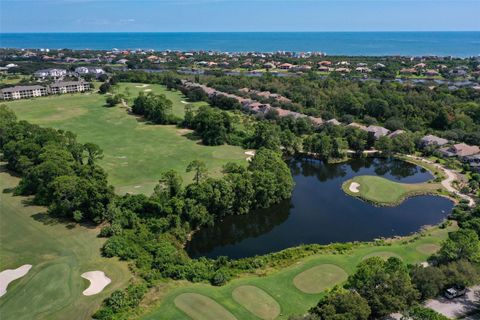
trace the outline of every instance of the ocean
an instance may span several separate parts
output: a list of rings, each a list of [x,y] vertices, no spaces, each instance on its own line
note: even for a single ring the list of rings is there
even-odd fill
[[[305,52],[315,51],[333,55],[357,55],[372,56],[395,55],[433,55],[467,57],[480,55],[480,32],[470,32],[284,32],[190,33],[37,33],[0,33],[0,48],[43,48],[58,49],[62,48],[77,49],[135,49],[174,50],[210,50],[228,52],[245,52],[249,51],[264,52],[284,51]]]

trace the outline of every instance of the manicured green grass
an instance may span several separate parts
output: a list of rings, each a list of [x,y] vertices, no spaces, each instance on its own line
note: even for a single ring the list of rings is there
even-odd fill
[[[297,275],[293,280],[294,285],[302,292],[312,294],[319,293],[340,283],[346,280],[348,276],[346,272],[341,268],[335,265],[331,264],[325,264],[321,265],[318,265],[307,270]]]
[[[437,244],[431,244],[425,243],[427,244],[422,244],[418,246],[417,246],[416,250],[422,253],[429,254],[434,254],[439,251],[441,247]]]
[[[175,305],[192,319],[197,320],[221,319],[228,320],[235,320],[236,318],[228,311],[212,299],[200,294],[192,293],[183,293],[175,298]]]
[[[416,250],[417,246],[424,244],[440,244],[446,237],[448,232],[456,229],[456,226],[451,226],[446,229],[435,228],[425,232],[424,236],[415,238],[411,237],[400,240],[393,240],[384,245],[375,246],[365,244],[343,254],[334,254],[328,253],[315,255],[302,259],[288,267],[270,271],[264,276],[246,276],[236,279],[221,287],[216,287],[206,284],[194,284],[183,281],[179,282],[170,281],[168,286],[161,284],[158,288],[154,288],[147,298],[149,304],[144,306],[148,312],[140,319],[147,320],[176,319],[191,319],[176,307],[174,301],[176,297],[183,293],[197,293],[211,298],[228,310],[238,319],[259,319],[232,298],[233,291],[239,287],[247,285],[254,286],[263,290],[279,303],[281,308],[281,313],[277,319],[286,319],[293,314],[302,314],[315,305],[324,293],[308,294],[297,289],[294,284],[293,279],[303,272],[319,265],[332,264],[338,266],[349,274],[353,273],[356,266],[365,256],[379,252],[390,252],[401,257],[405,263],[419,263],[425,261],[429,255]],[[161,297],[157,302],[154,297]]]
[[[27,205],[29,199],[25,197],[14,197],[10,191],[18,184],[19,179],[5,172],[2,167],[0,175],[0,270],[13,269],[25,264],[32,264],[32,268],[25,276],[9,284],[6,294],[0,298],[0,318],[20,320],[25,319],[88,319],[98,308],[102,301],[115,290],[126,286],[131,276],[126,263],[113,259],[102,258],[99,251],[105,239],[97,238],[98,229],[71,224],[57,223],[46,218],[44,207],[32,206]],[[113,281],[101,293],[91,296],[83,296],[82,292],[89,286],[89,282],[80,277],[83,272],[96,270],[103,271]]]
[[[276,300],[271,297],[268,293],[258,287],[247,285],[237,287],[233,290],[232,295],[233,299],[253,314],[261,319],[267,320],[274,319],[279,315],[281,310],[280,306]]]
[[[444,188],[438,183],[418,183],[410,184],[398,183],[381,177],[364,175],[366,176],[357,176],[348,180],[342,184],[342,189],[348,194],[379,205],[397,205],[407,198],[411,196],[423,194],[436,194]],[[357,187],[358,192],[349,189],[353,184],[357,184]]]
[[[186,166],[193,160],[197,159],[204,160],[211,176],[219,176],[223,165],[230,161],[245,164],[247,156],[242,148],[227,145],[221,146],[205,146],[184,136],[188,131],[179,129],[174,126],[169,126],[146,124],[141,118],[128,114],[126,108],[119,106],[111,108],[104,107],[105,97],[94,93],[54,96],[8,102],[7,104],[17,115],[21,119],[44,126],[73,131],[81,142],[93,142],[99,145],[104,151],[104,157],[99,164],[108,172],[110,182],[114,185],[117,193],[122,194],[126,192],[150,194],[158,180],[161,171],[171,169],[178,171],[183,177],[185,182],[190,182],[194,173],[185,173]],[[148,88],[157,93],[165,93],[173,102],[173,111],[179,116],[183,115],[185,97],[179,92],[167,91],[164,87],[157,85],[150,85],[140,88],[141,84],[128,84],[120,83],[118,91],[123,92],[128,87],[133,98],[138,92]]]

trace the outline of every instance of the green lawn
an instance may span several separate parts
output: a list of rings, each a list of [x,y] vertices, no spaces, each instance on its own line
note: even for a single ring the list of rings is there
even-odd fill
[[[191,319],[182,311],[176,307],[175,302],[176,297],[184,293],[194,293],[203,295],[214,300],[240,320],[251,319],[259,319],[244,306],[237,302],[233,295],[236,288],[243,286],[253,286],[259,288],[279,303],[281,312],[277,319],[286,319],[293,314],[302,314],[317,303],[323,293],[304,293],[295,286],[294,280],[298,274],[308,275],[305,271],[318,266],[337,266],[349,274],[353,273],[357,264],[362,261],[364,257],[378,255],[384,257],[397,256],[407,263],[418,263],[426,260],[429,255],[423,249],[427,246],[432,247],[439,244],[446,238],[448,231],[454,230],[456,226],[452,226],[447,229],[441,229],[437,228],[429,230],[425,235],[421,237],[398,240],[393,240],[388,244],[380,246],[363,245],[344,254],[317,254],[301,260],[289,267],[274,271],[270,271],[267,276],[246,276],[236,279],[221,287],[215,287],[205,284],[194,284],[187,282],[170,282],[153,289],[147,298],[144,307],[148,312],[140,319],[147,320],[176,319]],[[312,281],[318,280],[316,275],[312,274]],[[320,281],[319,286],[325,285]]]
[[[344,182],[342,185],[342,189],[348,194],[379,205],[397,205],[410,196],[425,194],[436,194],[443,189],[440,183],[428,183],[430,182],[408,184],[400,183],[389,180],[382,177],[365,175],[363,176],[357,176]],[[354,191],[355,187],[351,191],[352,184],[357,186],[358,193]]]
[[[25,264],[33,265],[32,269],[22,278],[11,282],[5,295],[0,298],[0,318],[5,320],[12,319],[18,320],[27,319],[87,319],[99,306],[102,301],[114,290],[125,287],[131,277],[127,264],[114,259],[101,258],[100,249],[104,240],[96,237],[98,229],[45,221],[45,208],[27,205],[28,197],[14,197],[9,190],[18,184],[19,179],[5,172],[2,167],[0,175],[0,270],[13,269]],[[82,272],[102,270],[112,281],[101,294],[90,296],[83,296],[82,292],[88,287],[89,282],[81,277]]]
[[[220,175],[222,166],[229,161],[244,163],[247,156],[242,148],[227,145],[221,146],[205,146],[184,136],[188,132],[172,126],[153,125],[144,123],[142,118],[129,115],[126,109],[120,106],[109,108],[103,107],[105,97],[95,93],[87,93],[46,97],[8,102],[7,104],[20,118],[40,125],[69,130],[77,134],[80,142],[93,142],[99,145],[104,151],[104,157],[99,164],[108,172],[109,180],[116,188],[117,193],[122,194],[126,192],[151,194],[162,170],[173,169],[181,173],[185,181],[191,181],[193,175],[185,173],[186,166],[193,160],[198,159],[205,161],[211,175],[216,176]],[[123,93],[128,86],[132,98],[142,90],[150,89],[156,93],[164,93],[173,103],[173,112],[179,116],[183,115],[186,98],[180,93],[176,91],[168,91],[161,85],[149,85],[143,88],[141,84],[130,84],[120,83],[117,90]],[[194,105],[205,104],[201,102]]]

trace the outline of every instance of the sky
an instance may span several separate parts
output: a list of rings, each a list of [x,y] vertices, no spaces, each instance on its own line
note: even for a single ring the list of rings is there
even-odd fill
[[[0,33],[15,32],[204,32],[297,31],[480,31],[480,0],[135,0],[0,0]]]

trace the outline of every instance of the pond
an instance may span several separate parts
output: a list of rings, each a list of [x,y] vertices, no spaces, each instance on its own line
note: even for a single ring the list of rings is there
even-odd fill
[[[422,226],[439,224],[453,209],[453,202],[445,198],[437,196],[419,196],[407,199],[400,205],[393,207],[377,207],[345,194],[341,188],[343,182],[357,175],[377,175],[395,181],[406,183],[424,182],[433,178],[427,170],[416,165],[395,159],[367,158],[354,160],[340,164],[325,164],[320,161],[309,159],[291,160],[289,164],[296,184],[291,198],[267,209],[257,210],[247,215],[226,217],[221,221],[217,221],[213,227],[204,228],[194,234],[186,249],[191,257],[205,256],[209,257],[226,256],[233,258],[239,258],[268,253],[299,245],[312,243],[327,244],[335,242],[368,241],[381,237],[404,236],[420,230]]]

